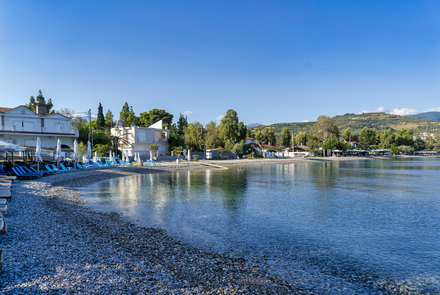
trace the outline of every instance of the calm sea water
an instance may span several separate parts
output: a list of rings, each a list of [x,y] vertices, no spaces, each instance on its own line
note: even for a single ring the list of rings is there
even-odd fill
[[[121,212],[125,218],[146,227],[159,227],[186,243],[211,250],[243,255],[264,257],[277,273],[287,279],[298,276],[297,268],[315,269],[321,273],[349,280],[352,275],[363,277],[366,282],[377,284],[389,280],[416,288],[418,293],[428,292],[433,293],[440,292],[440,159],[417,158],[413,159],[305,163],[239,168],[224,170],[195,171],[134,176],[101,182],[87,188],[84,192],[84,199],[96,210]]]

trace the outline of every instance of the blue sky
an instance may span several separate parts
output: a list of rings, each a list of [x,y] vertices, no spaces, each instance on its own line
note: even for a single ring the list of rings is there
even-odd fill
[[[181,112],[187,114],[189,122],[198,121],[204,124],[219,118],[231,107],[246,124],[257,122],[265,124],[314,120],[319,116],[380,110],[400,114],[407,114],[440,109],[440,1],[189,1],[0,1],[0,107],[13,107],[25,103],[41,89],[46,99],[52,98],[55,109],[70,108],[77,112],[96,111],[100,101],[106,112],[109,108],[117,118],[124,102],[128,102],[137,114],[154,108],[165,109],[177,118]]]

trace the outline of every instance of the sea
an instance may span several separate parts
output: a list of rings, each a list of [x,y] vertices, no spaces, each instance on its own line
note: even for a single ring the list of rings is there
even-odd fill
[[[440,158],[421,158],[345,161],[317,161],[313,163],[302,163],[241,167],[224,170],[215,169],[131,176],[103,181],[83,189],[82,196],[88,206],[100,212],[118,212],[127,220],[140,226],[161,228],[176,239],[204,250],[226,253],[232,256],[239,256],[264,263],[269,271],[281,278],[294,283],[298,278],[322,276],[386,291],[395,287],[409,294],[440,294]]]

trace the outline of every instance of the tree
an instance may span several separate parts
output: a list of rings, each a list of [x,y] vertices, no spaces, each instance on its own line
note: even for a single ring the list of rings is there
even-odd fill
[[[376,145],[376,131],[375,129],[371,129],[367,127],[364,127],[361,131],[359,139],[359,143],[365,147],[367,148],[372,145]]]
[[[101,157],[102,156],[106,155],[107,152],[113,149],[111,144],[95,144],[92,151],[97,153],[97,155]]]
[[[281,132],[282,145],[285,147],[289,147],[291,142],[291,138],[292,138],[290,130],[286,127],[284,127]]]
[[[433,149],[435,151],[440,152],[440,141],[439,141],[435,143],[434,142]]]
[[[196,121],[197,122],[191,123],[190,123],[188,127],[185,131],[185,136],[188,149],[192,151],[197,151],[201,150],[201,145],[203,141],[204,133],[204,129],[203,125]]]
[[[188,123],[187,118],[180,114],[179,119],[177,123],[177,133],[182,136],[184,136],[184,131],[187,127],[188,129]]]
[[[97,122],[96,124],[98,129],[104,129],[105,125],[105,121],[104,117],[103,110],[101,103],[99,103],[97,117]]]
[[[403,127],[397,131],[396,134],[395,140],[397,146],[404,145],[413,146],[414,142],[413,141],[413,131],[405,129]]]
[[[113,119],[113,115],[111,111],[110,112],[110,108],[105,115],[105,125],[106,129],[111,129],[114,123]]]
[[[36,110],[36,102],[34,96],[30,96],[30,100],[29,104],[25,104],[25,108],[26,107],[31,110],[34,111]]]
[[[319,142],[323,143],[327,140],[334,137],[339,137],[339,130],[336,124],[334,119],[324,115],[320,115],[314,125],[312,127],[309,133],[313,133],[316,138]]]
[[[244,152],[244,143],[243,141],[239,143],[236,143],[231,150],[231,152],[232,152],[238,155],[238,156],[242,156]]]
[[[61,114],[67,117],[71,118],[75,117],[74,116],[75,111],[71,109],[67,108],[63,108],[57,111],[56,112],[56,113]]]
[[[135,114],[131,106],[130,105],[130,109],[128,114],[125,120],[125,126],[139,125],[139,117],[135,116]]]
[[[308,134],[305,132],[301,132],[297,134],[295,138],[295,143],[298,145],[306,145],[308,141]]]
[[[352,140],[351,136],[352,138],[352,133],[350,128],[348,128],[344,130],[342,136],[344,140],[348,142],[352,141],[351,138]]]
[[[344,150],[346,149],[346,145],[338,138],[334,137],[334,138],[329,139],[324,143],[323,148],[325,150]]]
[[[119,115],[119,120],[122,120],[127,121],[128,115],[129,117],[130,109],[130,108],[127,102],[125,102]]]
[[[417,137],[415,141],[414,139],[414,150],[416,151],[420,151],[425,150],[425,145],[426,147],[425,141],[419,137]]]
[[[87,120],[82,118],[83,117],[77,116],[71,120],[71,124],[72,128],[79,130],[83,128],[87,123]]]
[[[45,104],[46,106],[46,112],[50,114],[51,113],[55,113],[52,111],[53,105],[51,98],[49,98],[47,102],[46,102],[41,90],[40,89],[36,98],[36,102],[38,103]]]
[[[389,149],[394,153],[392,154],[398,154],[400,153],[400,149],[394,145],[391,145]]]
[[[214,121],[210,121],[209,123],[205,125],[205,148],[209,149],[212,148],[218,148],[222,146],[222,141],[220,137],[220,129]]]
[[[140,124],[143,126],[147,126],[147,127],[161,120],[163,121],[163,126],[168,128],[171,127],[172,122],[173,118],[173,115],[161,109],[153,109],[148,112],[146,112],[140,113]]]
[[[226,113],[226,114],[222,119],[220,125],[220,137],[224,143],[224,146],[226,150],[231,150],[234,145],[239,141],[240,136],[238,122],[239,124],[238,116],[236,112],[232,109],[229,109]]]
[[[409,146],[403,145],[402,145],[397,148],[399,148],[401,153],[408,154],[412,154],[414,152],[414,148]]]
[[[378,142],[378,144],[379,148],[384,149],[388,149],[391,145],[395,144],[395,136],[392,132],[391,129],[386,129],[388,130],[381,130],[376,132],[376,142]]]
[[[149,150],[152,151],[154,158],[156,154],[156,152],[157,152],[159,148],[158,144],[153,144],[155,143],[149,145]]]

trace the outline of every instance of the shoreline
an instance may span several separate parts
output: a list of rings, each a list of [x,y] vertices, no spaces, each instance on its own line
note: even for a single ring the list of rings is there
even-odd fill
[[[32,181],[19,181],[13,185],[13,196],[5,219],[8,224],[8,234],[0,238],[1,248],[5,250],[5,263],[1,273],[0,291],[7,294],[26,293],[32,294],[45,293],[93,293],[189,294],[352,294],[356,290],[364,294],[386,294],[396,286],[391,286],[381,289],[362,281],[340,285],[341,279],[323,275],[312,282],[310,273],[305,270],[304,281],[297,284],[289,283],[269,273],[261,261],[250,261],[242,257],[232,257],[225,254],[206,252],[177,241],[163,230],[155,228],[143,228],[126,221],[117,213],[100,213],[87,208],[80,196],[82,188],[97,182],[118,177],[208,168],[201,165],[174,165],[170,163],[162,163],[153,168],[135,167],[100,169],[53,175]],[[227,167],[278,164],[287,164],[286,159],[263,159],[263,161],[249,160],[238,160],[228,163]],[[302,159],[293,163],[316,162],[316,160]],[[366,160],[371,158],[352,157],[344,160]]]

